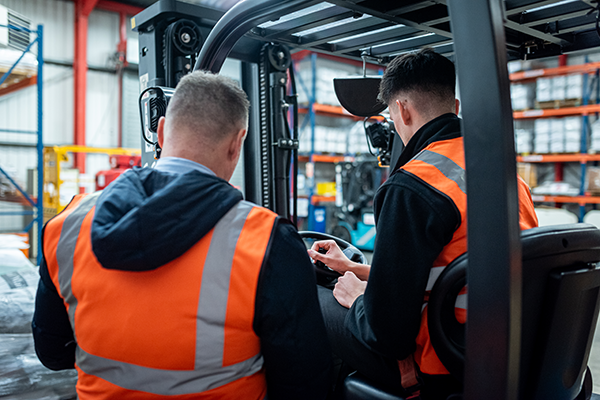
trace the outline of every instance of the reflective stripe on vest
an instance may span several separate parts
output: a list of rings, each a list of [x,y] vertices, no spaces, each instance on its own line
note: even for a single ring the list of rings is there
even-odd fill
[[[249,386],[248,398],[262,398],[267,391],[262,370],[263,362],[258,338],[249,326],[250,332],[240,332],[248,327],[239,321],[227,324],[232,312],[231,307],[250,309],[253,317],[255,290],[260,268],[276,216],[275,214],[245,201],[240,202],[228,212],[202,241],[204,246],[208,245],[200,282],[197,309],[195,343],[195,358],[192,368],[179,368],[167,369],[121,361],[97,355],[84,349],[95,346],[84,337],[77,338],[78,332],[82,337],[76,312],[78,305],[77,288],[72,288],[74,265],[79,240],[89,240],[89,228],[93,214],[93,208],[100,193],[94,193],[67,207],[65,217],[49,224],[46,229],[55,234],[60,229],[60,238],[56,247],[57,285],[68,309],[69,317],[78,345],[75,362],[80,372],[79,390],[81,381],[90,381],[89,377],[82,378],[82,374],[98,377],[119,388],[166,396],[193,394],[210,391],[219,398],[228,393],[214,392],[234,382],[256,377]],[[241,236],[246,243],[253,242],[257,250],[263,252],[259,262],[245,262],[250,259],[246,253],[239,254],[237,247]],[[244,293],[237,298],[230,296],[230,285]],[[238,282],[242,279],[252,283],[251,293]],[[142,276],[147,272],[133,272],[119,271],[114,273]],[[48,260],[49,271],[53,276],[52,262]],[[241,301],[248,303],[241,307],[235,307]],[[44,246],[47,252],[53,250],[48,246]],[[236,276],[231,274],[236,267]],[[241,271],[241,264],[245,270]]]
[[[95,205],[98,198],[101,192],[97,192],[90,195],[83,196],[79,203],[77,203],[71,213],[65,218],[60,235],[56,250],[56,261],[58,265],[58,280],[60,291],[66,304],[69,304],[68,313],[72,328],[74,327],[74,317],[77,305],[77,300],[73,295],[71,288],[71,280],[73,272],[74,263],[73,256],[79,235],[82,221],[89,212]]]
[[[465,170],[457,164],[451,159],[445,156],[426,149],[424,149],[413,158],[413,160],[420,160],[436,168],[447,178],[456,183],[462,192],[466,194],[466,189]]]

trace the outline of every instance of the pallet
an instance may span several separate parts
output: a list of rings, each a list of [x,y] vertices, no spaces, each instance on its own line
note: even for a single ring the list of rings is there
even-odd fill
[[[574,99],[554,100],[541,102],[537,101],[535,103],[536,109],[556,109],[568,107],[577,107],[583,105],[583,99],[579,98]]]

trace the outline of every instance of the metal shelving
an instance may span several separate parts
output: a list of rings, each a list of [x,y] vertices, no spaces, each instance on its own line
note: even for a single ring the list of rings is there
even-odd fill
[[[36,146],[37,154],[37,174],[36,187],[37,197],[33,198],[10,177],[9,174],[0,167],[0,174],[4,175],[26,200],[26,204],[32,207],[34,211],[14,211],[4,212],[0,211],[0,216],[15,215],[34,215],[34,219],[23,229],[25,232],[30,230],[35,224],[37,234],[35,237],[36,252],[38,265],[41,260],[41,236],[43,224],[43,188],[44,170],[43,166],[44,162],[43,153],[43,68],[44,64],[43,53],[43,26],[39,24],[35,30],[23,27],[19,27],[12,25],[0,25],[0,28],[5,28],[11,30],[25,32],[35,35],[35,39],[32,40],[14,64],[0,78],[0,86],[11,77],[11,75],[26,53],[30,52],[35,43],[37,46],[37,74],[36,78],[37,94],[37,130],[33,131],[26,130],[0,129],[0,132],[29,134],[33,134],[37,135],[37,142]],[[3,88],[4,94],[8,93],[8,88]],[[30,84],[32,80],[28,79],[26,83]],[[24,87],[22,83],[19,88]]]
[[[600,197],[585,195],[585,181],[588,162],[600,161],[600,155],[587,153],[587,135],[589,114],[600,113],[600,104],[589,104],[591,90],[588,86],[588,75],[593,74],[597,76],[600,70],[600,62],[595,63],[585,63],[580,65],[562,66],[555,68],[539,69],[514,73],[510,75],[511,82],[525,81],[544,77],[548,77],[579,73],[583,74],[583,92],[582,105],[574,107],[565,107],[549,109],[538,109],[513,112],[513,119],[530,119],[575,116],[580,115],[583,119],[581,137],[581,152],[577,154],[537,154],[517,156],[517,162],[538,163],[552,163],[579,162],[581,166],[581,174],[579,195],[574,197],[566,196],[555,196],[533,195],[534,202],[573,203],[580,204],[579,220],[582,221],[585,214],[585,205],[590,204],[600,204]]]

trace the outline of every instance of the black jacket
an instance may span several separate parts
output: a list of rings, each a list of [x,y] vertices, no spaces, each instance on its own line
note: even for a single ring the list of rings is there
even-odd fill
[[[420,326],[423,299],[431,267],[445,245],[449,243],[460,221],[460,214],[449,197],[434,189],[413,175],[399,169],[423,149],[433,142],[460,137],[460,120],[455,114],[445,114],[427,123],[412,137],[399,159],[394,171],[375,194],[374,209],[377,231],[369,281],[365,294],[356,300],[346,318],[346,325],[357,339],[373,350],[385,356],[400,360],[415,352],[416,346],[415,342]]]
[[[98,199],[91,232],[92,248],[96,257],[104,268],[132,271],[144,271],[159,268],[183,254],[211,230],[226,212],[243,198],[241,193],[224,180],[198,171],[176,174],[150,169],[136,169],[128,171],[106,189]],[[285,219],[277,218],[258,281],[253,328],[260,340],[270,399],[316,399],[325,397],[328,387],[331,358],[325,329],[318,303],[314,273],[304,245],[295,228]],[[32,324],[36,351],[43,364],[52,369],[74,368],[75,356],[75,342],[64,304],[51,280],[44,260],[40,266],[41,278],[37,294],[35,311]]]

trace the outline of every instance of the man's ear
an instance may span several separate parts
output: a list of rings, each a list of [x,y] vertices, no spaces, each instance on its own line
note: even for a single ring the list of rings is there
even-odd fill
[[[460,106],[460,101],[459,99],[455,99],[455,114],[457,115],[459,114]]]
[[[245,139],[246,133],[246,129],[241,129],[233,136],[230,142],[228,151],[228,155],[231,160],[237,160],[239,157],[243,143]]]
[[[164,136],[164,130],[165,120],[166,122],[164,115],[159,118],[157,129],[157,138],[159,146],[159,147],[163,148]]]
[[[399,114],[401,118],[403,123],[405,126],[409,126],[412,121],[412,117],[411,113],[407,104],[397,99],[396,103],[398,107]]]

